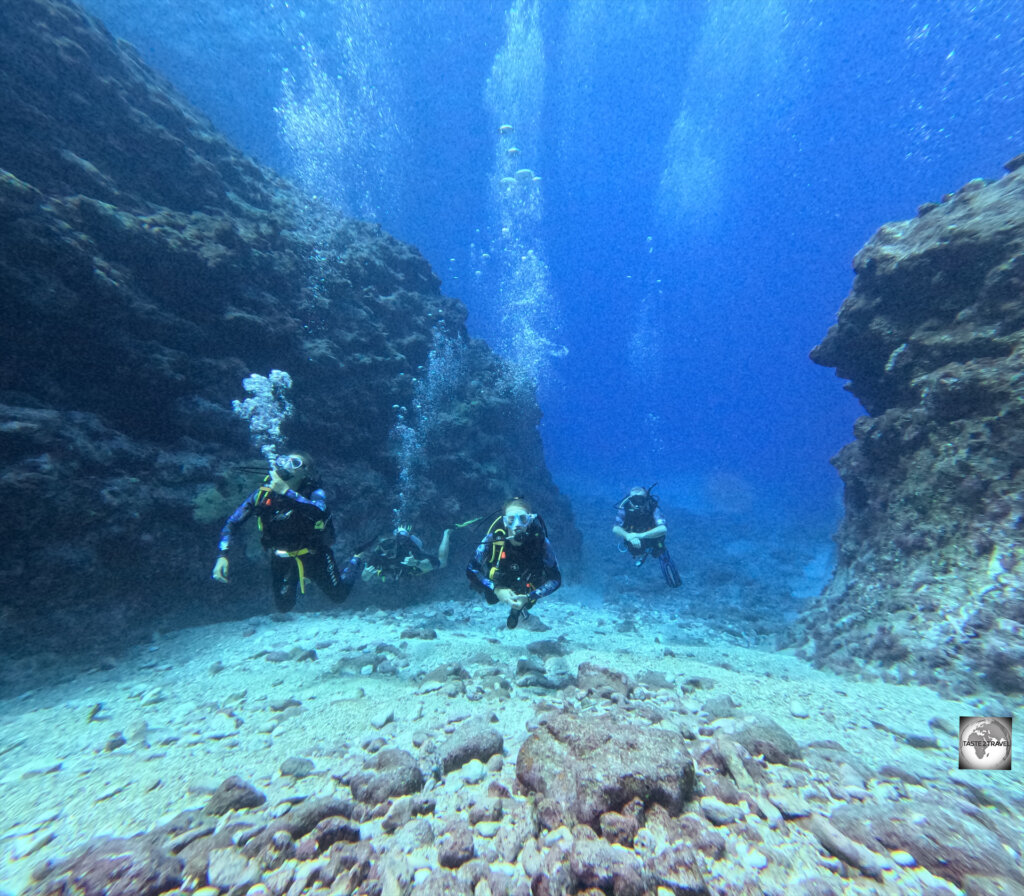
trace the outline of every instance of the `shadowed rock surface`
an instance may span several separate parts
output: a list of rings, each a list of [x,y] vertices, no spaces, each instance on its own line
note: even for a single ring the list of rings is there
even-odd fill
[[[800,640],[816,663],[838,669],[872,671],[894,680],[916,680],[959,692],[988,689],[1009,693],[1024,692],[1024,465],[1024,170],[1019,157],[1006,165],[1009,173],[996,182],[972,181],[941,203],[922,206],[916,219],[883,226],[855,258],[856,279],[833,327],[810,357],[819,364],[835,368],[869,413],[855,424],[855,439],[833,460],[845,484],[845,517],[838,535],[839,561],[833,581],[803,616]]]
[[[420,434],[426,462],[415,470],[413,512],[431,542],[445,525],[492,511],[511,493],[527,493],[551,524],[557,547],[570,557],[580,544],[567,502],[558,494],[544,466],[535,399],[514,397],[504,386],[502,364],[483,342],[467,338],[464,305],[441,294],[439,281],[419,253],[370,225],[330,214],[234,149],[101,25],[69,3],[13,0],[0,6],[0,281],[4,361],[0,375],[0,454],[5,507],[0,574],[7,649],[77,639],[115,642],[155,625],[210,618],[209,599],[220,599],[219,615],[239,616],[268,610],[264,564],[250,539],[248,563],[236,550],[231,591],[208,591],[219,525],[260,479],[237,468],[258,459],[245,424],[230,411],[245,376],[281,368],[292,374],[295,413],[284,429],[289,447],[311,451],[333,503],[340,555],[387,524],[398,488],[393,404],[413,408],[415,388],[438,334],[462,356],[461,372],[432,416],[429,435]],[[450,583],[470,546],[454,542]]]

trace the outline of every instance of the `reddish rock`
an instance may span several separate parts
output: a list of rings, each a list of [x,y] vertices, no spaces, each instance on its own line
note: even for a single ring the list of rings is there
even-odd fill
[[[367,841],[354,842],[340,841],[333,844],[327,852],[328,869],[326,876],[335,881],[335,891],[345,892],[344,888],[338,886],[336,878],[342,874],[346,875],[348,883],[353,888],[365,880],[373,867],[379,863],[380,857],[373,845]]]
[[[632,850],[599,839],[591,840],[576,838],[569,855],[570,870],[577,887],[593,887],[604,893],[611,891],[617,896],[643,896],[646,890],[642,873],[643,866],[639,857]]]
[[[229,811],[234,810],[257,807],[266,802],[266,797],[252,785],[237,776],[232,776],[224,781],[211,796],[204,810],[208,813],[214,815],[222,815]]]
[[[319,798],[305,801],[293,807],[290,811],[248,838],[243,845],[243,851],[250,856],[256,856],[264,849],[278,841],[279,833],[284,832],[294,840],[298,840],[311,832],[322,820],[336,816],[348,818],[353,817],[354,807],[351,801],[334,798]]]
[[[801,751],[795,739],[778,724],[768,719],[755,719],[740,725],[731,735],[732,739],[739,743],[753,756],[763,755],[767,762],[777,764],[787,764],[802,757]]]
[[[463,766],[473,758],[485,763],[493,756],[503,752],[503,736],[494,726],[484,722],[471,720],[460,725],[441,747],[441,757],[442,769],[445,774]]]
[[[616,812],[605,812],[599,818],[599,829],[602,836],[610,842],[631,847],[635,836],[640,826],[637,817]]]
[[[420,791],[424,784],[424,776],[413,756],[406,751],[398,749],[385,749],[375,754],[371,760],[367,762],[363,771],[358,773],[351,778],[349,785],[354,797],[361,802],[373,806],[380,804],[389,798],[411,794]]]
[[[666,887],[676,896],[707,896],[709,890],[701,871],[700,864],[692,849],[688,845],[677,844],[644,861],[644,874],[652,889]]]
[[[501,819],[502,815],[502,805],[500,800],[492,798],[480,803],[475,803],[471,806],[469,814],[469,820],[470,824],[476,824],[481,821],[497,821]]]
[[[302,861],[312,859],[324,852],[336,842],[357,842],[360,837],[359,828],[347,818],[336,816],[331,816],[320,821],[312,831],[300,840],[296,846],[296,856]]]
[[[56,863],[35,877],[35,883],[25,891],[24,896],[157,896],[182,884],[183,861],[167,853],[158,843],[159,838],[141,835],[133,838],[98,838],[92,841],[73,857]]]
[[[442,834],[437,842],[438,860],[442,867],[449,868],[457,868],[472,859],[474,855],[474,845],[472,828],[462,819],[458,818],[452,820],[447,823]]]
[[[692,793],[695,772],[692,759],[682,738],[675,733],[620,721],[611,715],[583,716],[562,714],[547,717],[524,744],[517,757],[516,776],[525,791],[549,798],[562,807],[570,818],[597,827],[602,813],[620,810],[633,799],[640,799],[644,805],[658,803],[677,813]]]

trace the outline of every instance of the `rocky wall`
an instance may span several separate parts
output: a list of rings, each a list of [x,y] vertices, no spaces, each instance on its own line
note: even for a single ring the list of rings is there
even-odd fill
[[[333,215],[229,145],[125,44],[115,41],[96,20],[64,0],[9,0],[0,6],[0,303],[3,361],[0,371],[0,483],[5,500],[0,584],[5,648],[66,640],[119,640],[164,618],[200,619],[213,596],[209,575],[222,520],[260,480],[239,469],[260,460],[230,402],[243,397],[242,378],[279,367],[292,375],[295,412],[285,429],[288,447],[313,454],[333,504],[341,554],[390,523],[398,489],[394,407],[405,406],[420,434],[410,520],[434,544],[444,526],[492,511],[511,493],[527,493],[543,511],[569,557],[580,544],[568,503],[557,491],[544,465],[536,401],[506,389],[501,359],[466,333],[464,305],[441,294],[439,280],[419,253],[370,225]],[[416,384],[438,339],[455,348],[461,370],[431,414],[430,435],[415,416]],[[220,612],[235,615],[270,609],[259,554],[231,566],[236,582]],[[468,542],[453,547],[453,568],[472,550]]]
[[[920,206],[916,219],[884,225],[854,258],[855,281],[825,339],[810,355],[815,362],[834,369],[869,413],[855,424],[855,441],[843,448],[833,461],[845,484],[845,516],[838,535],[839,558],[834,580],[803,615],[796,639],[816,663],[833,668],[877,674],[892,680],[926,682],[954,692],[1024,692],[1024,243],[1024,155],[1007,163],[1007,174],[993,183],[975,179],[941,201]]]

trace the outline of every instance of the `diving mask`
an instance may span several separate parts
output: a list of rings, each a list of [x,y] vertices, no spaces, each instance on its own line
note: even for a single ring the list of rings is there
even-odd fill
[[[303,458],[297,455],[280,455],[275,458],[274,465],[276,471],[283,480],[287,481],[293,478],[304,466]]]
[[[514,538],[523,534],[536,517],[535,514],[522,512],[505,514],[502,521],[509,536]]]

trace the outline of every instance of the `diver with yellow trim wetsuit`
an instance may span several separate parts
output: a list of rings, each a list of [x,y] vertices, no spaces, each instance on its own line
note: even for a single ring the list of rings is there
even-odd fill
[[[242,524],[255,514],[261,535],[261,543],[269,555],[272,586],[277,609],[285,613],[295,606],[298,590],[305,594],[305,581],[310,578],[334,601],[341,602],[348,596],[353,583],[342,581],[331,546],[334,531],[325,493],[316,480],[312,461],[307,454],[295,453],[277,457],[264,483],[243,502],[228,519],[221,533],[220,554],[211,576],[216,580],[228,583],[228,551],[232,537]]]
[[[502,511],[479,544],[467,569],[467,576],[472,587],[482,593],[489,604],[503,603],[511,607],[506,623],[513,630],[539,599],[556,591],[561,586],[561,574],[543,522],[538,515],[531,513],[528,504],[521,498],[514,498],[506,503]]]

